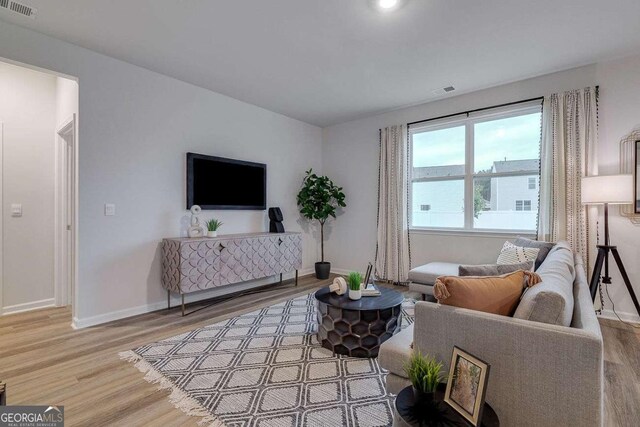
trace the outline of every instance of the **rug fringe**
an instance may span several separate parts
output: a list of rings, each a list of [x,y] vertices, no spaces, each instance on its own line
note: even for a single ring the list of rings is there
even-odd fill
[[[189,396],[181,390],[154,368],[140,356],[132,351],[119,352],[119,357],[123,360],[133,363],[140,372],[145,374],[144,379],[150,383],[158,385],[158,389],[167,389],[171,391],[169,398],[170,402],[177,408],[181,410],[189,416],[202,417],[198,424],[201,425],[207,424],[211,427],[225,427],[224,423],[212,414],[197,401]]]

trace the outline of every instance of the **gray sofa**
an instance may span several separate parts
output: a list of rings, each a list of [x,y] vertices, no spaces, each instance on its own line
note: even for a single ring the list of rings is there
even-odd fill
[[[486,400],[496,410],[502,426],[601,426],[603,422],[603,341],[598,321],[595,315],[581,256],[572,254],[564,242],[553,249],[537,271],[544,280],[524,294],[513,318],[420,301],[415,305],[415,324],[386,341],[380,348],[379,364],[390,372],[387,377],[387,391],[396,394],[409,383],[402,368],[411,353],[411,343],[424,354],[429,354],[444,362],[447,372],[453,346],[457,346],[491,364]]]

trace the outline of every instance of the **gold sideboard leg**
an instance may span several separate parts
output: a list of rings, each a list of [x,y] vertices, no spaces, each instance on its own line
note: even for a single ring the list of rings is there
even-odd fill
[[[184,298],[184,294],[182,294],[181,297],[181,307],[182,315],[184,318],[185,314],[185,309]]]
[[[296,268],[295,273],[295,285],[297,288],[298,284],[298,271]]]

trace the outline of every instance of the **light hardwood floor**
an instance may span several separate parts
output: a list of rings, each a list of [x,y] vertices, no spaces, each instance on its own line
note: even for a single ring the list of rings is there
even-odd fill
[[[235,298],[185,317],[180,317],[179,308],[146,314],[100,326],[76,331],[70,327],[70,311],[66,308],[44,309],[0,318],[0,379],[7,383],[7,404],[60,404],[65,406],[66,425],[102,426],[107,425],[130,426],[150,425],[175,426],[196,426],[198,418],[187,416],[170,404],[167,391],[157,390],[156,386],[145,381],[142,374],[130,364],[119,359],[118,352],[127,350],[282,301],[300,295],[306,294],[326,284],[311,277],[302,277],[297,288],[289,282],[263,293]],[[637,426],[640,418],[640,332],[618,322],[601,320],[605,343],[606,426]]]

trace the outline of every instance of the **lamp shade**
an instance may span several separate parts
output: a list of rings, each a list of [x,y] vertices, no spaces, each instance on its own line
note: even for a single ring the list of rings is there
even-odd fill
[[[633,204],[633,175],[629,174],[619,175],[603,175],[584,177],[582,180],[582,203],[585,204]]]

